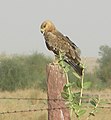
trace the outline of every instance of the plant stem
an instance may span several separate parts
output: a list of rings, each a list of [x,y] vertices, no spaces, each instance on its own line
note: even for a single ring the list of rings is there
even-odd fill
[[[93,115],[96,110],[100,102],[100,97],[99,95],[99,99],[97,103],[96,104],[96,105],[90,113],[87,118],[87,120],[89,120],[92,113]]]
[[[82,103],[83,91],[84,78],[84,70],[83,68],[81,79],[81,85],[80,94],[80,98],[79,105],[83,104]]]
[[[66,84],[69,84],[68,73],[69,72],[65,70],[65,65],[63,59],[63,55],[60,51],[59,54],[59,58],[61,62],[61,66],[65,74],[66,80]],[[68,89],[69,101],[71,96],[71,91],[69,87],[68,87],[67,91]],[[72,114],[73,110],[71,108],[70,113],[70,119],[72,120]]]
[[[64,70],[66,78],[66,84],[69,84],[68,74],[65,70],[64,68]],[[71,91],[69,87],[68,86],[68,90],[67,88],[69,96],[69,101],[71,96]],[[72,120],[72,113],[73,111],[71,107],[70,112],[70,119]]]

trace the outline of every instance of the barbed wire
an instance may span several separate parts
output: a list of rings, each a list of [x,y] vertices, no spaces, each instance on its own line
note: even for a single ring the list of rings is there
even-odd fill
[[[63,109],[68,109],[68,107],[63,107],[65,108],[61,107],[57,107],[59,108],[42,108],[32,109],[22,110],[18,110],[8,111],[0,112],[0,114],[4,115],[7,114],[21,113],[30,112],[35,112],[47,110],[55,110],[60,109],[58,110]],[[55,99],[41,98],[36,98],[22,97],[0,97],[0,100],[32,100],[45,101],[43,100],[51,101],[55,101],[53,102],[60,101],[65,101],[65,100],[61,98],[62,99]],[[107,102],[106,104],[108,105],[109,103],[109,106],[100,106],[97,108],[104,109],[110,109],[111,111],[111,105],[110,107],[111,102]],[[83,101],[86,102],[87,104],[87,101]],[[89,107],[90,109],[90,106]]]
[[[25,101],[29,100],[40,101],[54,101],[52,102],[61,101],[66,101],[63,99],[56,99],[58,98],[54,99],[42,98],[31,98],[27,97],[29,98],[22,97],[24,98],[20,97],[15,98],[17,97],[0,97],[0,100],[27,100]],[[84,100],[86,100],[82,102],[84,103],[89,103],[90,102],[89,99],[85,98]],[[105,104],[110,105],[111,105],[111,102],[105,102]]]
[[[65,100],[61,98],[62,99],[57,98],[53,99],[43,98],[36,98],[22,97],[0,97],[0,100],[29,100],[42,101],[46,101],[44,100],[49,101],[65,101]],[[82,102],[87,103],[89,102],[88,98],[84,98],[84,100],[87,100]],[[107,104],[111,104],[111,102],[107,102],[105,103]],[[111,101],[111,99],[107,99],[110,100]]]
[[[4,115],[7,114],[13,114],[20,113],[31,112],[35,112],[47,110],[47,111],[51,110],[55,110],[68,109],[68,107],[59,107],[55,108],[44,108],[32,109],[24,110],[20,110],[8,111],[0,112],[0,114]],[[97,107],[103,109],[105,108],[106,109],[111,109],[111,107]]]
[[[44,108],[32,109],[24,110],[20,110],[10,111],[0,112],[0,114],[8,114],[19,113],[30,112],[34,112],[48,110],[55,110],[59,109],[57,110],[63,109],[67,109],[67,107],[56,107],[58,108],[54,108],[48,109],[50,108]]]
[[[0,97],[0,100],[8,100],[6,99],[11,100],[36,100],[40,101],[45,100],[58,101],[66,101],[63,99],[55,99],[57,98],[53,99],[43,98],[30,98],[22,97],[24,98],[20,97]]]
[[[17,100],[54,100],[52,101],[56,100],[54,101],[58,100],[62,101],[60,100],[64,101],[64,99],[60,99],[56,98],[58,99],[52,98],[54,99],[44,98],[34,98],[30,97],[32,98],[26,97],[0,97],[0,99],[6,100],[4,99]],[[91,97],[94,96],[98,96],[98,94],[91,94],[85,93],[87,94],[83,94],[83,96],[87,96]],[[102,94],[101,96],[105,96],[107,95]],[[111,100],[111,98],[108,98],[108,100]],[[89,98],[85,98],[83,99],[87,99]],[[108,94],[108,96],[109,96],[109,95]],[[106,97],[106,99],[107,99],[107,98]]]

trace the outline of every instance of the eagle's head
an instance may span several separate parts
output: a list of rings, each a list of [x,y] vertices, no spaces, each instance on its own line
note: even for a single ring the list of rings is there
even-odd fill
[[[50,20],[47,20],[43,22],[40,27],[41,33],[43,33],[43,34],[48,32],[52,32],[56,29],[54,25]]]

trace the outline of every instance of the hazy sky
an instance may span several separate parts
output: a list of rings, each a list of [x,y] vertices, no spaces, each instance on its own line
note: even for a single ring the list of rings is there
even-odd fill
[[[48,51],[45,45],[43,37],[41,33],[40,32],[40,25],[44,20],[48,19],[52,20],[58,29],[60,31],[66,35],[80,48],[82,52],[82,56],[97,56],[98,54],[99,49],[100,45],[107,45],[111,46],[111,0],[0,0],[0,53],[4,52],[9,54],[16,53],[24,54],[31,53],[34,51],[42,52],[48,55],[52,53]]]

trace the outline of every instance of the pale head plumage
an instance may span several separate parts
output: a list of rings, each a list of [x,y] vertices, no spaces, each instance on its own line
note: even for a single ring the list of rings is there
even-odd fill
[[[56,30],[55,26],[54,25],[50,20],[47,20],[43,22],[40,27],[41,33],[43,33],[52,32]]]

